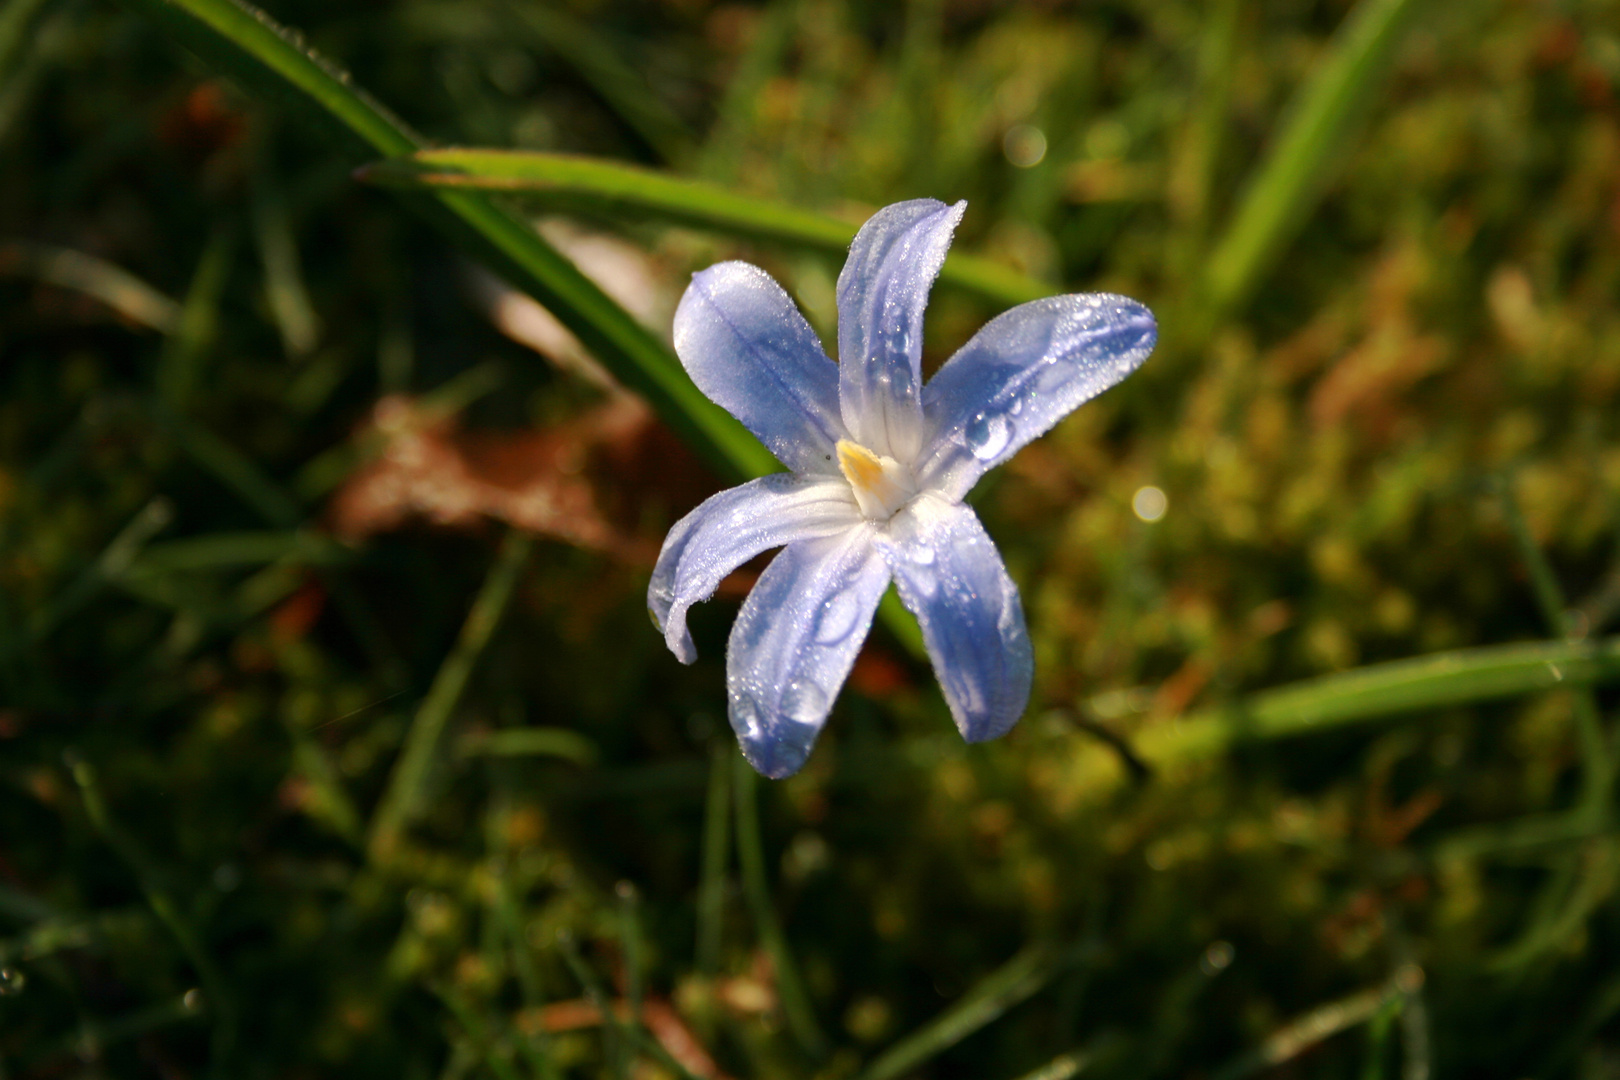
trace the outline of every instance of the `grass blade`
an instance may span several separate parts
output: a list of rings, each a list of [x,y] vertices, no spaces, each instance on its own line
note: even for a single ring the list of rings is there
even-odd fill
[[[168,340],[157,369],[156,387],[163,404],[175,412],[183,412],[203,377],[205,365],[217,335],[220,316],[220,303],[227,283],[235,245],[233,230],[221,227],[213,233],[198,262],[174,331]]]
[[[174,333],[180,325],[181,307],[177,302],[129,272],[103,259],[77,251],[41,244],[12,241],[0,245],[0,276],[27,276],[92,297],[133,322],[165,334]]]
[[[655,410],[716,468],[737,479],[776,471],[780,466],[749,432],[697,390],[668,349],[527,225],[476,192],[444,191],[407,198],[410,205],[460,246],[551,310],[617,378],[646,397]],[[420,148],[421,140],[399,120],[353,84],[350,78],[261,11],[241,0],[128,0],[134,7],[162,21],[183,43],[249,89],[280,102],[313,127],[345,145],[358,162],[367,157],[408,155]]]
[[[541,727],[518,727],[470,735],[459,742],[457,750],[461,756],[514,757],[556,757],[584,766],[594,765],[599,755],[595,744],[585,737],[568,729]]]
[[[769,199],[745,195],[706,181],[683,178],[627,164],[576,155],[491,149],[437,149],[365,166],[357,175],[367,182],[389,187],[483,190],[521,193],[556,207],[616,216],[638,216],[843,257],[859,225]],[[991,261],[952,253],[941,271],[939,282],[970,291],[998,305],[1009,306],[1052,294],[1053,288]]]
[[[726,878],[730,852],[731,783],[732,769],[730,758],[736,754],[727,738],[714,739],[706,800],[702,853],[701,882],[697,906],[696,968],[703,977],[712,978],[719,970],[724,923]]]
[[[235,1032],[235,1011],[221,973],[203,946],[200,937],[182,913],[181,907],[162,884],[163,876],[156,865],[140,845],[114,822],[100,788],[95,769],[88,761],[70,751],[67,763],[80,792],[87,815],[98,832],[134,873],[152,911],[170,932],[202,983],[207,1003],[217,1020],[213,1048],[214,1063],[218,1068],[230,1051]]]
[[[593,26],[569,14],[562,6],[530,3],[510,3],[509,8],[513,15],[559,58],[571,65],[623,122],[661,158],[673,162],[682,160],[691,154],[692,136],[680,118],[656,97],[641,74],[623,59]]]
[[[533,537],[515,530],[507,532],[493,565],[473,603],[454,647],[439,669],[409,728],[403,751],[395,765],[371,826],[369,849],[374,859],[385,860],[398,846],[404,831],[424,798],[445,729],[475,667],[507,607],[533,544]]]
[[[942,1014],[886,1051],[860,1076],[860,1080],[891,1080],[905,1074],[997,1019],[1008,1010],[1041,990],[1062,967],[1065,957],[1048,943],[1040,943],[1024,949],[969,990]]]
[[[1374,665],[1292,684],[1143,731],[1135,741],[1137,753],[1155,767],[1212,755],[1239,741],[1291,737],[1402,714],[1485,702],[1563,687],[1593,686],[1620,681],[1620,635],[1591,641],[1540,642],[1451,651]]]
[[[1249,185],[1227,231],[1211,253],[1205,279],[1205,294],[1215,319],[1243,304],[1314,208],[1331,167],[1340,159],[1364,104],[1369,100],[1421,0],[1362,0],[1337,31],[1331,51],[1314,76],[1299,92],[1270,152]]]
[[[771,961],[779,1000],[787,1027],[802,1049],[813,1057],[820,1057],[825,1053],[826,1041],[777,915],[770,893],[761,838],[757,802],[757,775],[741,754],[733,753],[733,794],[736,813],[736,839],[744,894],[753,916],[760,944]]]
[[[1384,984],[1361,991],[1315,1009],[1273,1033],[1258,1048],[1241,1056],[1214,1073],[1215,1080],[1238,1080],[1291,1060],[1334,1035],[1371,1020],[1392,1003],[1401,1002],[1422,985],[1423,971],[1414,965],[1405,965],[1396,971]]]

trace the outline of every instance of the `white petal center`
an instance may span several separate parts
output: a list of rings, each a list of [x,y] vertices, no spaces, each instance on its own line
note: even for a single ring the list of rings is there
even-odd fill
[[[850,484],[862,515],[870,520],[885,521],[916,495],[917,489],[909,470],[892,457],[881,456],[863,446],[848,440],[839,440],[836,445],[840,469]]]

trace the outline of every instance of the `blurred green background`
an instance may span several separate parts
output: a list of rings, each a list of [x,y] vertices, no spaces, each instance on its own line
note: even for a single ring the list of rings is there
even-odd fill
[[[1620,5],[1608,0],[1042,0],[770,0],[276,0],[285,39],[223,0],[3,0],[0,31],[0,1076],[894,1078],[1620,1076],[1620,853],[1613,807],[1620,547]],[[940,363],[990,315],[1032,294],[1111,289],[1154,307],[1162,345],[1141,372],[1031,446],[972,496],[1022,589],[1038,659],[1032,709],[1008,739],[967,748],[905,632],[879,624],[804,773],[775,784],[743,768],[724,719],[724,637],[754,565],[693,616],[701,661],[683,669],[645,621],[646,575],[669,523],[758,463],[666,382],[668,320],[687,273],[724,258],[750,258],[776,274],[830,342],[840,241],[875,207],[916,196],[969,200],[956,266],[929,309],[926,367]],[[433,144],[579,153],[704,182],[685,211],[661,210],[643,177],[438,198],[411,176],[353,170],[413,147],[359,87]]]

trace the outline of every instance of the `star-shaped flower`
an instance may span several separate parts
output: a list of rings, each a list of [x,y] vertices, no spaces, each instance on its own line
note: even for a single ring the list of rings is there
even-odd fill
[[[674,348],[697,386],[746,425],[788,469],[715,494],[669,530],[649,586],[649,607],[671,650],[685,664],[697,657],[685,620],[690,605],[710,597],[723,577],[761,551],[783,546],[744,602],[729,639],[727,676],[730,720],[748,760],[767,777],[786,777],[802,767],[868,632],[877,604],[892,579],[918,623],[954,721],[970,743],[995,738],[1010,729],[1027,707],[1033,657],[1017,588],[974,511],[961,501],[978,479],[1082,403],[1122,380],[1145,360],[1157,338],[1152,313],[1131,299],[1109,294],[1064,295],[1026,303],[990,321],[924,385],[920,367],[924,307],[965,206],[926,199],[888,205],[861,227],[837,283],[839,364],[830,360],[791,299],[767,273],[745,262],[724,262],[695,275],[674,316]]]

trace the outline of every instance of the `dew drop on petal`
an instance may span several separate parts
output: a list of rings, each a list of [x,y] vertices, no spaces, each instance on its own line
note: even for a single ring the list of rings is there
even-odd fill
[[[847,591],[835,594],[827,600],[820,614],[815,633],[815,639],[818,643],[830,645],[845,640],[854,629],[859,615],[859,600],[853,592]]]
[[[1024,399],[1020,397],[1013,400],[1008,410],[1010,415],[1017,416],[1022,412],[1024,405]]]
[[[828,707],[827,697],[820,687],[812,682],[794,679],[786,688],[781,703],[781,711],[789,719],[800,724],[811,725],[819,723],[826,714]]]
[[[917,544],[909,550],[908,555],[912,562],[924,566],[933,564],[937,556],[935,550],[927,544]]]
[[[1010,443],[1012,435],[1012,425],[1004,416],[980,413],[967,427],[965,434],[968,448],[977,459],[988,461],[999,455]]]
[[[751,698],[741,695],[733,695],[730,711],[733,727],[738,730],[741,736],[750,740],[757,740],[761,734],[759,710]]]

